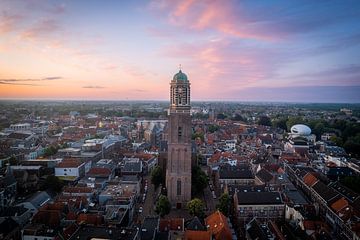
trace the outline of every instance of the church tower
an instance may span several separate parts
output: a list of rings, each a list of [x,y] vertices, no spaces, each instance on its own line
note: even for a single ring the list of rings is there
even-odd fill
[[[190,104],[190,84],[186,75],[181,70],[176,74],[175,74],[170,84],[170,106],[168,120],[168,157],[166,171],[166,181],[167,195],[172,205],[181,208],[191,199],[191,168],[192,164],[191,157],[191,135],[192,131],[191,127]]]

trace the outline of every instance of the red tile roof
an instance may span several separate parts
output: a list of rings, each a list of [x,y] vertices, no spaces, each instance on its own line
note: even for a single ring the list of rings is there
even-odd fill
[[[33,223],[37,223],[44,224],[51,227],[58,227],[60,223],[61,219],[61,212],[56,210],[39,210],[34,216],[32,220]]]
[[[88,175],[105,176],[107,177],[108,176],[111,174],[111,170],[108,168],[95,167],[91,168],[87,174]]]
[[[209,216],[205,219],[205,222],[212,235],[214,235],[216,240],[231,240],[232,238],[231,232],[229,227],[228,224],[226,217],[218,210]]]
[[[66,186],[68,187],[64,187],[63,192],[66,193],[92,193],[93,191],[93,189],[89,187],[76,187]]]
[[[184,219],[182,218],[174,218],[170,219],[161,219],[159,223],[159,230],[163,232],[164,231],[170,231],[168,230],[177,231],[184,231]]]
[[[185,240],[211,240],[211,232],[209,230],[205,231],[185,230]]]
[[[66,159],[68,160],[64,160],[57,165],[57,168],[76,168],[82,165],[83,164],[80,160],[72,159]]]
[[[83,213],[78,216],[77,221],[78,224],[86,224],[93,225],[95,226],[100,225],[104,222],[103,220],[103,216],[96,214],[87,214]]]
[[[336,213],[349,206],[348,201],[343,197],[341,198],[332,204],[331,207]]]
[[[311,173],[307,173],[303,178],[304,183],[310,187],[311,187],[318,181],[317,177],[316,177]]]

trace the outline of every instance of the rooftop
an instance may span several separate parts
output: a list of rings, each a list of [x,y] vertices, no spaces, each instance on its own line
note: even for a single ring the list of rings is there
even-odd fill
[[[131,240],[135,239],[138,234],[138,230],[137,230],[133,228],[119,228],[107,227],[81,226],[79,230],[75,232],[75,234],[69,239],[72,240],[78,240],[99,239],[110,239]]]
[[[254,175],[249,166],[245,165],[241,166],[232,166],[229,165],[225,166],[221,166],[219,171],[220,179],[254,179]]]
[[[237,194],[238,200],[238,204],[241,205],[282,205],[283,203],[281,196],[279,192],[238,192]]]

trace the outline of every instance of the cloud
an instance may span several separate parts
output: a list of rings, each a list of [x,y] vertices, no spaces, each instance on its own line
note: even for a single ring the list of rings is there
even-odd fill
[[[102,89],[106,87],[100,86],[98,86],[94,85],[96,86],[89,85],[88,86],[84,86],[81,88],[92,89]]]
[[[5,85],[15,85],[32,86],[43,86],[42,84],[32,83],[33,82],[42,82],[58,80],[63,79],[63,77],[56,76],[56,77],[35,78],[33,79],[30,78],[26,79],[0,79],[0,84]]]
[[[48,38],[48,36],[52,34],[61,30],[61,28],[57,21],[53,19],[42,19],[26,30],[21,34],[22,38],[27,39],[33,39],[44,38],[44,37]]]
[[[62,77],[57,76],[55,77],[50,77],[44,78],[41,80],[59,80],[64,78]]]
[[[180,29],[192,31],[196,33],[202,32],[215,31],[221,34],[242,39],[253,39],[263,41],[274,41],[286,39],[295,35],[313,32],[344,23],[356,19],[360,16],[359,8],[351,4],[317,1],[313,1],[302,3],[295,3],[292,1],[284,2],[280,4],[274,4],[270,2],[259,4],[253,1],[242,1],[230,0],[226,1],[216,0],[175,0],[171,1],[157,0],[153,0],[150,4],[150,10],[156,13],[159,18],[165,18],[168,23]]]
[[[15,30],[20,26],[18,26],[21,21],[24,18],[20,15],[16,14],[11,14],[6,11],[2,11],[0,14],[0,34],[4,34]]]
[[[63,79],[63,77],[55,76],[57,77],[52,77],[38,78],[30,79],[32,78],[24,79],[0,79],[0,81],[5,82],[21,82],[38,81],[47,81],[58,80]]]
[[[42,86],[39,84],[25,83],[21,83],[8,81],[4,81],[0,80],[0,85],[17,85],[32,86]]]
[[[359,83],[360,75],[360,65],[356,64],[351,64],[349,65],[339,66],[315,72],[308,72],[288,77],[293,80],[296,80],[292,83],[299,86],[304,85],[308,85],[309,81],[313,85],[330,85],[347,86],[351,85],[360,86],[360,81]]]
[[[197,32],[199,31],[216,30],[217,32],[236,37],[250,39],[258,39],[267,40],[272,39],[276,36],[267,33],[267,32],[256,31],[256,25],[248,19],[242,13],[243,10],[237,7],[236,1],[216,1],[205,0],[201,1],[187,0],[179,0],[177,1],[166,2],[160,1],[154,1],[150,4],[150,8],[161,15],[168,16],[167,20],[171,25]],[[261,22],[257,22],[257,26],[261,24]],[[165,11],[168,14],[164,14]]]
[[[258,101],[270,101],[293,102],[324,102],[331,103],[338,102],[351,103],[356,102],[356,103],[360,102],[360,95],[358,94],[360,90],[360,86],[298,86],[294,87],[265,87],[247,88],[240,90],[232,90],[227,93],[228,99],[222,99],[225,100],[235,100]]]

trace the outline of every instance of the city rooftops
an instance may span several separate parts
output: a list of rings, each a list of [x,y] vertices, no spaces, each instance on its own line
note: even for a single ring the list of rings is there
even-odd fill
[[[77,240],[98,239],[111,239],[132,240],[137,239],[138,234],[138,230],[134,228],[122,228],[124,227],[118,228],[113,227],[87,226],[82,226],[71,236],[70,240]]]
[[[232,166],[228,165],[226,166],[221,166],[219,170],[219,175],[220,179],[254,179],[254,175],[249,166],[248,165],[236,166]]]
[[[240,205],[282,205],[283,201],[279,192],[239,192],[237,193],[238,203]]]
[[[57,168],[77,168],[84,164],[84,163],[79,160],[75,159],[68,159],[61,161],[57,166]]]

